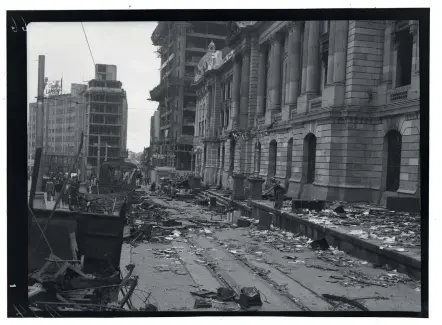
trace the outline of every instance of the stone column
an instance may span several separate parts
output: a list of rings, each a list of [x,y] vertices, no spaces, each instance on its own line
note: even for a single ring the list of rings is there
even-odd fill
[[[306,93],[316,95],[319,93],[320,75],[320,68],[319,51],[320,49],[318,40],[319,36],[320,25],[319,21],[310,21],[309,27],[308,46],[307,70],[306,85]]]
[[[248,44],[244,49],[243,55],[242,66],[241,76],[240,109],[240,121],[239,125],[241,129],[247,129],[248,119],[248,114],[249,92],[249,85],[250,63],[250,47]]]
[[[336,29],[335,33],[334,62],[333,81],[334,83],[345,84],[346,74],[346,58],[347,54],[348,34],[348,26],[349,24],[347,20],[340,21],[336,21],[335,29]]]
[[[303,43],[302,64],[302,68],[301,89],[301,94],[304,94],[306,90],[307,69],[308,48],[308,44],[309,28],[310,23],[311,22],[307,21],[305,23],[303,39]]]
[[[282,35],[275,33],[272,37],[272,42],[273,54],[271,63],[272,71],[272,86],[270,94],[271,98],[271,105],[270,109],[276,113],[280,112],[281,108],[281,86],[282,88],[281,81],[281,65]]]
[[[410,28],[410,32],[413,36],[413,60],[412,73],[414,74],[419,73],[420,69],[420,64],[419,60],[420,56],[419,41],[419,21],[414,20],[411,25]]]
[[[265,45],[261,43],[260,48],[260,52],[258,72],[258,76],[257,99],[257,111],[256,113],[257,117],[261,117],[264,115],[265,99],[265,94],[266,90],[265,88],[266,84],[265,80],[266,76],[265,72],[267,60],[267,50]]]
[[[335,34],[336,30],[336,21],[331,21],[330,23],[329,38],[329,45],[328,62],[327,81],[327,85],[331,85],[333,82],[334,61]]]
[[[292,106],[296,106],[299,93],[299,86],[301,78],[301,27],[299,22],[291,22],[289,34],[289,52],[288,56],[289,64],[289,72],[288,103],[290,106],[290,111],[292,110]]]
[[[213,92],[212,85],[208,85],[207,90],[207,111],[206,116],[207,120],[206,125],[206,136],[213,136],[214,132],[214,128],[212,127],[211,126],[212,122],[211,124],[213,101]]]
[[[240,98],[240,91],[241,69],[241,58],[237,56],[236,56],[234,60],[233,75],[232,98],[232,110],[231,108],[232,115],[231,113],[232,127],[233,129],[237,129],[239,126],[239,120]]]
[[[384,44],[383,47],[383,60],[382,77],[382,81],[378,87],[377,92],[377,96],[376,101],[377,105],[385,105],[387,102],[387,92],[391,89],[392,85],[393,69],[393,60],[392,53],[393,55],[392,33],[393,25],[392,21],[387,20],[385,23]]]
[[[420,98],[420,84],[419,61],[419,55],[420,57],[419,48],[419,21],[415,20],[410,20],[410,32],[413,37],[413,44],[412,65],[411,88],[409,94],[410,99]]]
[[[322,107],[340,107],[344,106],[345,96],[346,66],[347,62],[348,29],[349,21],[332,21],[330,30],[335,36],[330,35],[329,54],[328,60],[329,68],[327,78],[327,86],[322,95]],[[330,59],[330,53],[334,53],[332,55],[332,62]]]
[[[391,83],[392,81],[392,73],[391,69],[392,57],[392,42],[391,44],[392,38],[392,24],[390,21],[386,21],[386,25],[384,37],[383,61],[382,80],[383,83]]]

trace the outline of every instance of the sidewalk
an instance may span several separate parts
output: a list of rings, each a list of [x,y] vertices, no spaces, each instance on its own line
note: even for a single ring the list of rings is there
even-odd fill
[[[336,246],[352,255],[383,265],[387,264],[415,277],[420,278],[421,259],[420,238],[420,216],[406,213],[384,212],[370,212],[369,206],[357,208],[353,206],[343,207],[348,210],[343,219],[335,215],[329,210],[325,210],[318,213],[302,214],[291,213],[291,207],[286,206],[281,210],[274,210],[272,201],[262,200],[256,200],[249,203],[245,202],[234,201],[237,206],[245,210],[249,211],[254,207],[260,210],[266,211],[290,220],[289,224],[303,234],[314,239],[325,236],[332,246]],[[218,191],[211,190],[206,192],[219,198],[226,200]]]

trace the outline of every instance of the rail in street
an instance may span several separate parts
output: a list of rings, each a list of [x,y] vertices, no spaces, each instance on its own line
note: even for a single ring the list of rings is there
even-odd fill
[[[151,201],[166,212],[169,217],[183,224],[176,236],[168,236],[169,240],[159,242],[145,241],[125,245],[120,262],[122,268],[129,263],[135,263],[134,273],[139,276],[138,289],[150,293],[149,302],[156,304],[159,311],[172,310],[203,311],[217,310],[222,311],[242,311],[237,303],[211,300],[211,308],[195,308],[195,297],[192,293],[203,289],[216,292],[219,287],[232,288],[238,295],[242,287],[254,287],[259,290],[263,304],[252,309],[262,311],[364,311],[420,311],[420,283],[401,273],[376,267],[370,263],[350,256],[332,247],[326,251],[316,251],[309,248],[309,239],[274,228],[269,231],[260,231],[254,226],[242,228],[227,223],[221,216],[202,207],[182,201],[165,199],[156,197]],[[134,308],[143,304],[142,297],[133,299]]]

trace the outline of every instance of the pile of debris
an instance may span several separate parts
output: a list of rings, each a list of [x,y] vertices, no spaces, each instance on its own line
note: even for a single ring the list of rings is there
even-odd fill
[[[219,287],[216,292],[207,290],[202,290],[193,292],[189,292],[194,296],[196,296],[194,308],[198,309],[203,308],[211,308],[213,303],[220,303],[235,302],[240,309],[246,310],[252,307],[257,307],[262,306],[261,296],[259,290],[254,287],[244,287],[240,289],[239,295],[231,288]]]
[[[28,275],[28,292],[29,306],[33,312],[44,311],[51,313],[61,311],[113,311],[118,310],[125,311],[125,305],[131,309],[130,297],[134,290],[137,284],[137,277],[132,277],[132,273],[134,269],[134,264],[126,266],[128,273],[122,280],[120,271],[110,268],[100,273],[91,274],[87,274],[83,272],[84,257],[80,260],[72,260],[68,261],[59,259],[56,255],[51,254],[44,265],[38,270]],[[124,294],[123,299],[118,302],[118,294],[120,290]]]
[[[260,230],[250,229],[247,237],[253,238],[254,241],[264,242],[268,244],[274,248],[282,252],[301,252],[309,247],[309,244],[313,241],[305,236],[300,236],[300,234],[294,234],[290,232],[282,230],[278,228],[271,226],[271,230]]]
[[[349,231],[350,235],[357,236],[362,239],[374,239],[382,241],[385,245],[380,247],[393,249],[400,252],[404,252],[408,248],[420,247],[421,243],[421,219],[420,214],[415,213],[397,212],[371,205],[348,205],[337,202],[332,205],[327,209],[318,212],[312,211],[303,211],[297,216],[306,217],[310,222],[327,226],[331,228],[338,226],[344,226],[355,228]]]
[[[96,213],[107,214],[112,215],[119,212],[122,206],[126,201],[126,195],[108,194],[97,195],[95,194],[88,195],[87,203],[91,212]]]

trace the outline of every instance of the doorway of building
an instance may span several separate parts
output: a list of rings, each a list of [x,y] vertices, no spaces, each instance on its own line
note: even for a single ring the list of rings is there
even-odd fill
[[[260,172],[260,168],[261,154],[261,143],[258,141],[255,146],[255,171],[254,171],[256,176],[258,176]]]
[[[310,133],[305,137],[304,142],[304,166],[302,166],[306,168],[306,182],[307,184],[311,184],[314,182],[315,178],[315,173],[316,151],[316,137],[314,134]]]
[[[270,143],[269,148],[269,156],[268,173],[268,177],[269,179],[275,176],[276,175],[277,157],[277,144],[276,140],[272,140]]]

